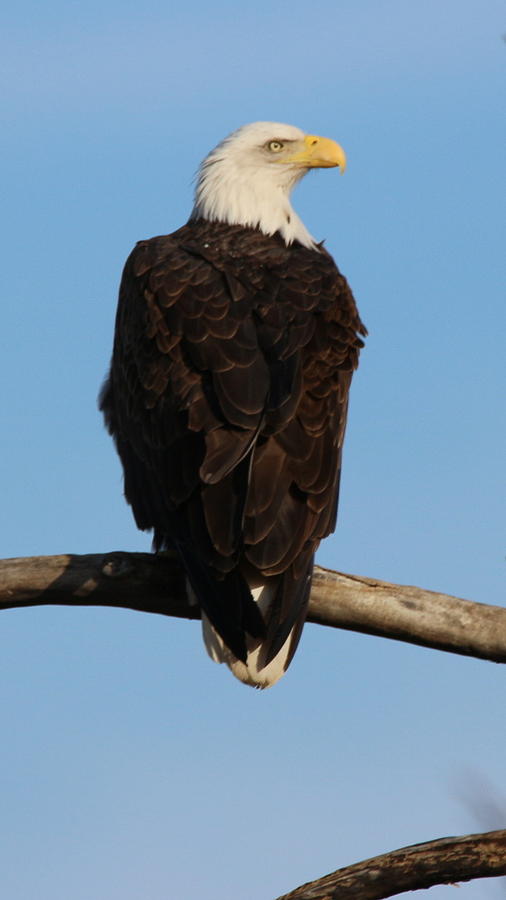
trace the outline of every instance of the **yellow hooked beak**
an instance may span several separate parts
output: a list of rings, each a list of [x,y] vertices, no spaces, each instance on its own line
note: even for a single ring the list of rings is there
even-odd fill
[[[305,135],[303,142],[303,148],[291,155],[284,157],[283,162],[289,163],[293,163],[309,168],[313,168],[320,167],[324,168],[331,167],[339,167],[342,175],[346,167],[346,156],[342,147],[331,139],[314,135]]]

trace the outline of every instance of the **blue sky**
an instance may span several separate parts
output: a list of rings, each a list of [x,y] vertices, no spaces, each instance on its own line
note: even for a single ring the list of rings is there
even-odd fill
[[[135,240],[178,228],[190,210],[193,173],[204,154],[229,131],[256,118],[284,121],[339,140],[350,162],[344,179],[331,172],[312,173],[298,189],[293,202],[310,230],[325,242],[353,287],[370,336],[353,386],[338,530],[320,550],[319,562],[330,567],[449,592],[481,602],[504,603],[505,561],[504,518],[504,68],[506,61],[504,6],[498,2],[320,2],[190,5],[171,11],[166,3],[18,2],[6,11],[0,39],[3,191],[1,292],[2,490],[1,556],[149,549],[149,537],[136,531],[122,496],[120,469],[95,405],[110,353],[118,283],[123,263]],[[308,626],[288,677],[268,693],[249,691],[204,655],[198,625],[123,611],[46,609],[4,612],[0,632],[0,701],[2,713],[0,866],[8,900],[90,900],[271,898],[337,867],[408,843],[506,825],[506,688],[503,667],[386,641]],[[460,887],[461,900],[504,896],[503,884],[483,881]],[[431,899],[453,896],[450,887],[430,890]]]

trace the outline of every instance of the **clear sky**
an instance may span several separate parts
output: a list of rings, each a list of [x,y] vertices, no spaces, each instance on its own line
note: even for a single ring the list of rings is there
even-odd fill
[[[6,9],[0,36],[3,192],[1,290],[2,495],[1,556],[149,549],[150,537],[137,532],[122,496],[120,468],[96,409],[96,396],[110,356],[118,282],[124,260],[136,240],[173,230],[185,221],[191,204],[192,178],[201,157],[230,130],[259,118],[285,122],[337,139],[347,150],[349,166],[344,179],[331,170],[314,173],[296,190],[295,205],[309,229],[326,244],[351,282],[370,335],[352,391],[338,532],[320,550],[319,561],[330,567],[439,590],[482,602],[505,603],[504,476],[504,72],[506,58],[504,5],[498,0],[354,0],[192,4],[106,0],[20,0]],[[119,610],[41,609],[3,612],[0,630],[1,798],[0,861],[2,895],[10,900],[238,900],[268,900],[330,870],[409,843],[506,825],[506,668],[375,638],[308,626],[288,676],[268,693],[253,692],[205,657],[197,624]],[[504,883],[484,881],[461,887],[458,900],[504,897]],[[455,896],[450,887],[430,890],[433,900]]]

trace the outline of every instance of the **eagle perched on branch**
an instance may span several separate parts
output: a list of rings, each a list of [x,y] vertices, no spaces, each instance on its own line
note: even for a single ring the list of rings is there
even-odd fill
[[[125,495],[140,530],[152,530],[154,550],[176,550],[186,571],[189,595],[201,607],[205,644],[213,660],[226,663],[241,681],[262,689],[275,683],[287,669],[297,646],[306,614],[316,547],[335,528],[342,449],[350,384],[365,333],[347,282],[322,244],[315,242],[290,204],[290,191],[310,168],[346,167],[344,150],[332,140],[305,133],[294,126],[258,121],[229,134],[203,161],[198,174],[194,207],[187,224],[171,234],[138,242],[126,263],[121,283],[111,366],[99,402],[123,466]]]

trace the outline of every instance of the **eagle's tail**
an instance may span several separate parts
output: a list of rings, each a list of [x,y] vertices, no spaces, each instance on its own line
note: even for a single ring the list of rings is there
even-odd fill
[[[271,661],[265,664],[266,648],[265,641],[246,635],[246,642],[247,654],[246,662],[237,659],[211,624],[205,613],[202,613],[202,625],[204,642],[208,653],[212,660],[219,663],[226,663],[234,675],[244,683],[260,689],[270,687],[280,679],[286,670],[290,651],[292,634],[290,633],[281,649]],[[253,588],[252,593],[253,597],[263,612],[268,610],[276,591],[276,585],[268,584],[263,587]]]
[[[265,637],[254,637],[245,632],[247,658],[243,661],[235,656],[202,610],[202,617],[204,642],[209,656],[217,663],[226,663],[234,675],[245,684],[261,689],[274,685],[285,673],[293,656],[299,640],[305,618],[312,568],[312,557],[306,576],[294,583],[290,572],[286,572],[279,576],[256,578],[245,575],[254,601],[266,623],[267,633]],[[291,598],[295,615],[280,618],[281,606],[284,596],[287,592]]]

